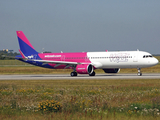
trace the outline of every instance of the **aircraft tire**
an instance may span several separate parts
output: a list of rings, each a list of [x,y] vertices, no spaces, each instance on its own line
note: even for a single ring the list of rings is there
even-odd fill
[[[138,76],[142,76],[142,73],[137,73]]]
[[[90,76],[95,76],[95,72],[94,71],[90,74],[88,75]]]
[[[73,78],[73,76],[77,76],[77,72],[71,72],[70,74]]]

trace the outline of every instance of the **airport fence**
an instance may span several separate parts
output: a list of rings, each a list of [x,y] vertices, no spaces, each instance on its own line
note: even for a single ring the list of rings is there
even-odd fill
[[[33,66],[27,63],[22,62],[17,60],[0,60],[0,66]]]

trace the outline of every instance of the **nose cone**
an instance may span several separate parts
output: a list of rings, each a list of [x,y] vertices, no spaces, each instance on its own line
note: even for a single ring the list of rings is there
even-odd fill
[[[157,65],[159,62],[155,57],[152,61],[152,63],[153,65]]]

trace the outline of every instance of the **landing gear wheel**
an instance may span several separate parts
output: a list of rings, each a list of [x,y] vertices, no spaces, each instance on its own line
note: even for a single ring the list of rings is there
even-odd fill
[[[137,73],[138,76],[142,76],[142,73]]]
[[[73,76],[77,76],[77,72],[71,72],[70,74],[73,78]]]
[[[94,71],[90,74],[88,75],[90,76],[95,76],[95,72]]]

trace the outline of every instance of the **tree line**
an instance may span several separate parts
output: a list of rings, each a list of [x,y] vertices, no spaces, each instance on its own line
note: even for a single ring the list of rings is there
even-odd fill
[[[9,60],[14,59],[15,56],[20,55],[19,53],[15,52],[11,52],[0,50],[0,60]]]

